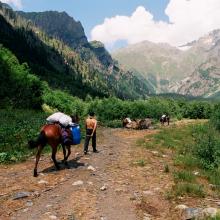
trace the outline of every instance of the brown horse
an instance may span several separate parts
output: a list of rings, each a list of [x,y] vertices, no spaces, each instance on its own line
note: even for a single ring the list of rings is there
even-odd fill
[[[67,160],[69,156],[71,153],[71,145],[66,145],[62,144],[62,142],[61,127],[57,124],[50,124],[43,126],[41,129],[41,131],[36,141],[35,141],[32,140],[28,142],[30,148],[38,148],[36,156],[36,159],[34,171],[34,177],[37,177],[37,168],[41,153],[46,144],[48,144],[51,146],[52,150],[52,159],[57,170],[61,169],[60,168],[56,160],[56,156],[58,145],[61,144],[63,149],[64,158],[63,162],[67,165]],[[68,152],[67,156],[66,154],[66,147],[68,151]]]
[[[52,149],[52,159],[57,170],[61,169],[60,168],[56,160],[56,156],[58,145],[61,144],[62,146],[64,158],[63,160],[64,164],[68,167],[68,165],[67,160],[71,153],[71,143],[67,143],[63,144],[62,141],[62,137],[61,128],[59,124],[46,124],[48,125],[44,125],[41,129],[41,131],[36,141],[32,140],[28,142],[30,148],[38,148],[36,156],[36,159],[34,171],[34,177],[37,177],[37,168],[41,153],[46,144],[50,145]],[[72,120],[75,124],[79,122],[79,120],[78,116],[72,116]],[[67,155],[66,153],[66,148],[68,151]]]

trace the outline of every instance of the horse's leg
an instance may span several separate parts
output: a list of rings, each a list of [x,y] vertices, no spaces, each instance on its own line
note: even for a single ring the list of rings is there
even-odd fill
[[[56,160],[57,146],[59,145],[55,144],[57,145],[52,145],[52,159],[57,170],[61,169],[60,168]]]
[[[66,158],[66,148],[64,144],[62,144],[63,153],[64,157],[63,161],[65,164]]]
[[[38,148],[37,154],[36,155],[36,159],[34,171],[34,177],[37,177],[37,168],[41,153],[42,152],[43,146],[39,145]]]
[[[67,146],[66,147],[68,151],[67,156],[65,158],[65,164],[68,168],[69,167],[68,164],[68,162],[67,162],[69,155],[70,157],[71,151],[71,146],[69,145]]]
[[[66,161],[67,161],[69,156],[70,156],[71,152],[71,146],[69,144],[67,147],[66,145],[68,152],[66,157]]]

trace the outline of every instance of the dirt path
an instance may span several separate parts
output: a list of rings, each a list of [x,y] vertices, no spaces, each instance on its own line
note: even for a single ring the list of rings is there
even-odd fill
[[[173,184],[171,175],[164,172],[164,165],[170,162],[169,155],[157,155],[158,152],[148,151],[136,146],[136,142],[138,139],[156,131],[132,131],[120,129],[100,129],[98,137],[98,148],[100,151],[98,154],[90,153],[86,156],[82,155],[82,146],[72,149],[72,153],[70,161],[70,169],[63,169],[58,172],[54,170],[53,164],[48,155],[43,156],[39,164],[39,176],[35,178],[31,176],[35,158],[31,158],[26,162],[16,165],[0,166],[0,219],[6,220],[9,219],[24,220],[28,219],[39,220],[56,219],[79,220],[96,219],[106,220],[167,219],[179,219],[176,214],[174,208],[176,204],[172,203],[165,199],[165,193]],[[16,200],[12,200],[18,192],[24,192],[28,193],[28,197]],[[136,165],[143,160],[147,162],[143,167]],[[58,153],[58,159],[62,160],[62,154]],[[91,165],[94,171],[88,169]]]

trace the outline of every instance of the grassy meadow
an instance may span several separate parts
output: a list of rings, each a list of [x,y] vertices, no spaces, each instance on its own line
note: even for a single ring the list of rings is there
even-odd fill
[[[220,169],[219,165],[220,157],[220,134],[213,123],[207,120],[183,120],[182,122],[178,121],[169,127],[161,127],[156,134],[149,135],[145,138],[139,140],[137,144],[147,150],[159,151],[159,155],[169,154],[171,158],[171,163],[164,165],[164,172],[171,173],[173,177],[174,184],[172,190],[167,192],[166,196],[168,199],[175,198],[182,196],[200,197],[202,198],[211,193],[220,195]]]

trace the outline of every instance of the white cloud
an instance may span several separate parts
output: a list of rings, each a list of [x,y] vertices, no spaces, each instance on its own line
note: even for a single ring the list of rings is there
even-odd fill
[[[103,42],[107,46],[112,45],[119,40],[126,40],[130,44],[136,43],[147,40],[157,43],[158,42],[165,42],[175,46],[178,46],[196,39],[215,29],[220,29],[220,0],[170,0],[165,12],[169,19],[169,22],[161,21],[155,21],[152,14],[142,6],[140,6],[135,10],[131,16],[117,16],[110,18],[106,18],[102,24],[95,26],[91,32],[91,36],[92,40],[98,40]]]
[[[21,9],[22,8],[22,4],[21,0],[1,0],[1,2],[9,4],[15,6],[17,9]]]

